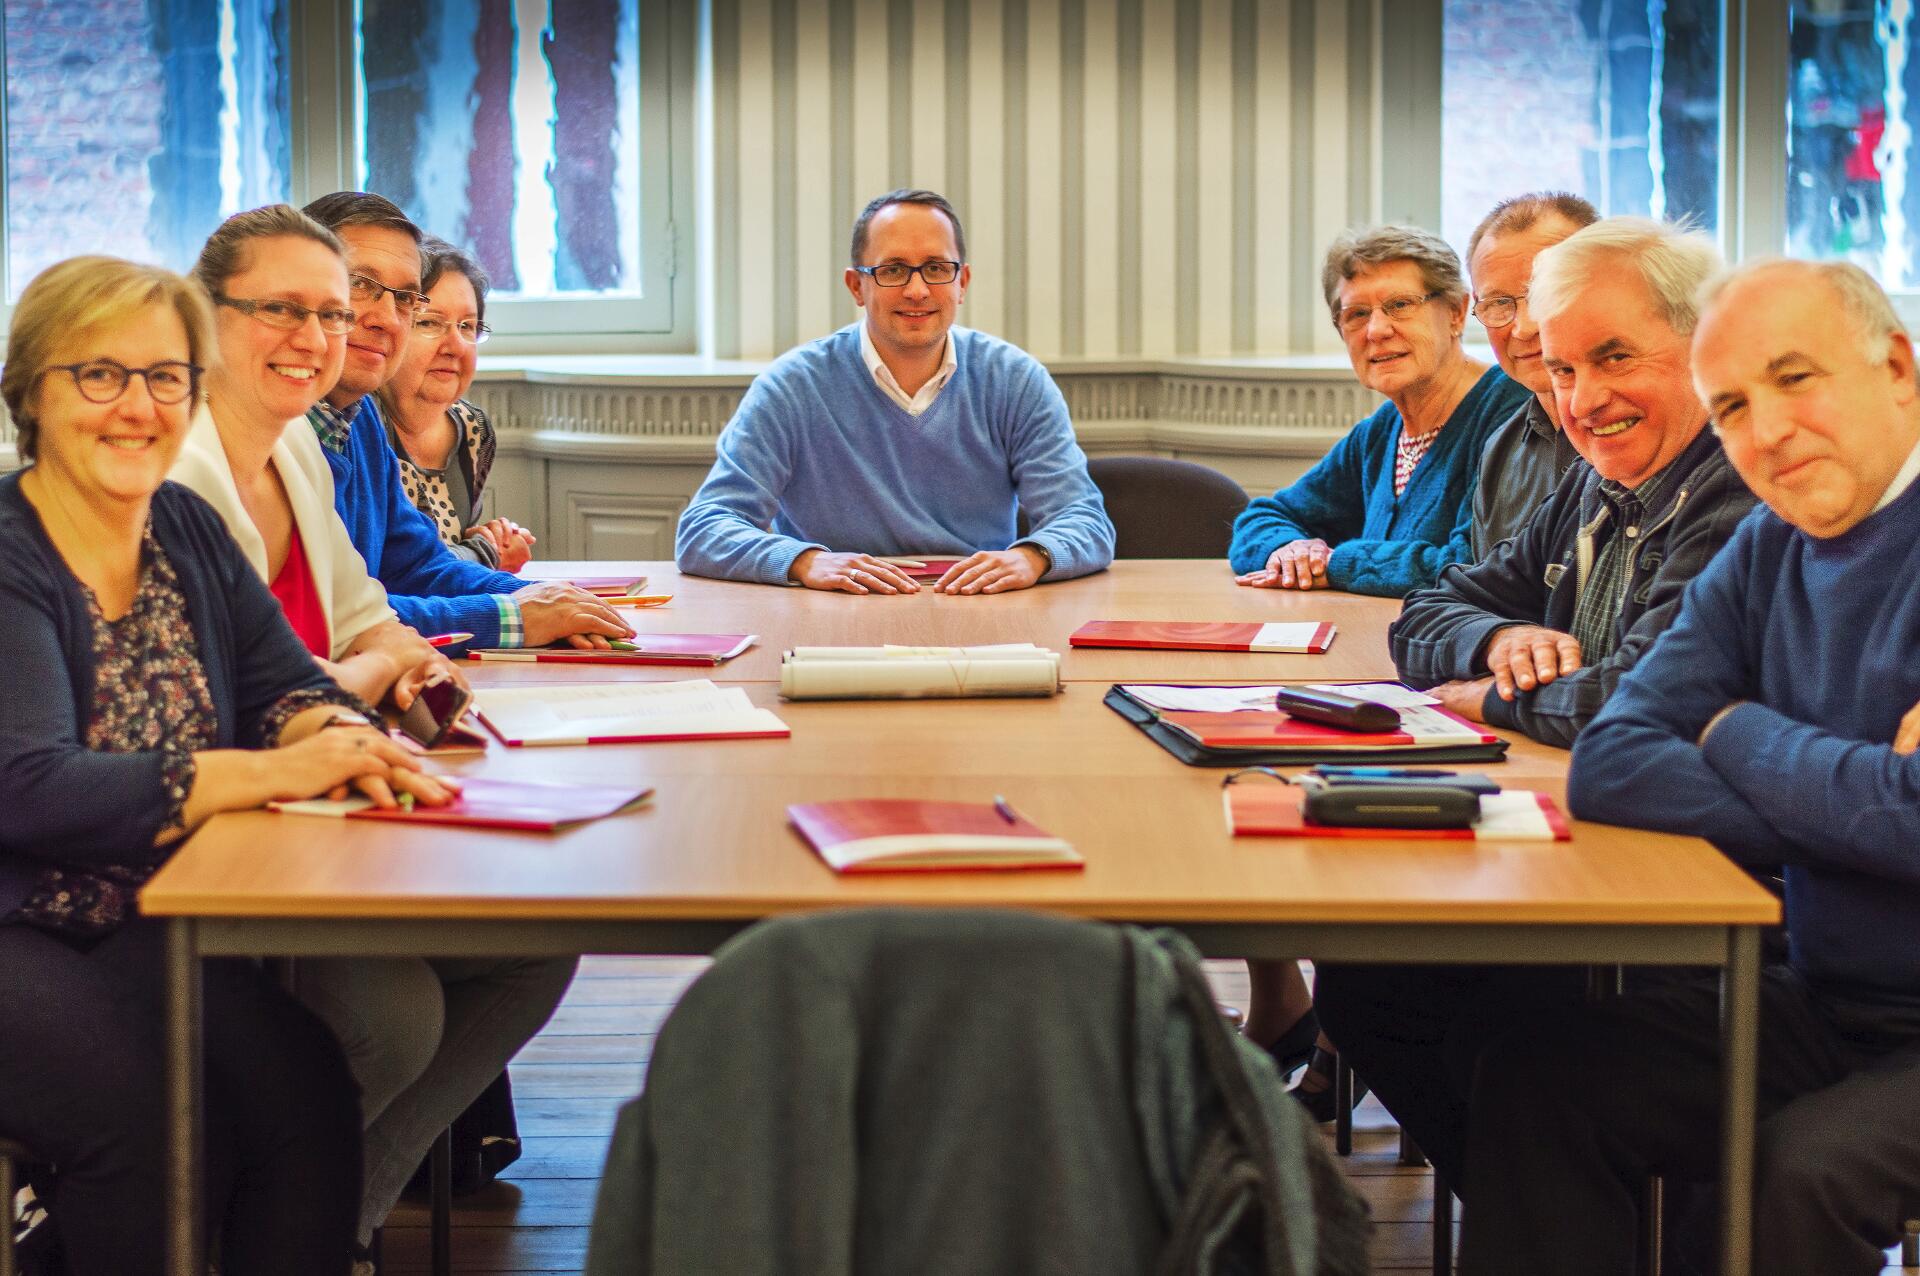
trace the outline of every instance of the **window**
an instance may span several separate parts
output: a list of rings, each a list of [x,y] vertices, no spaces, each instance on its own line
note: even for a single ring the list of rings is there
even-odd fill
[[[1910,98],[1911,18],[1905,5],[1794,1],[1790,15],[1790,71],[1787,106],[1786,252],[1799,257],[1851,260],[1869,270],[1890,290],[1916,287],[1915,226],[1920,214],[1920,191],[1913,184],[1915,104]]]
[[[364,186],[394,198],[422,227],[473,250],[491,277],[498,300],[519,300],[493,322],[504,330],[605,324],[637,330],[665,326],[671,318],[666,274],[647,265],[672,253],[652,253],[647,232],[671,233],[643,215],[651,184],[665,185],[666,169],[643,167],[640,0],[361,0],[357,29],[361,75],[357,171]],[[582,310],[582,299],[606,303]]]
[[[1672,219],[1687,216],[1704,229],[1715,230],[1719,187],[1721,0],[1666,0],[1662,3],[1594,3],[1590,0],[1445,0],[1442,63],[1442,230],[1448,240],[1462,247],[1480,218],[1501,199],[1535,189],[1561,189],[1584,195],[1605,215],[1636,214]]]
[[[288,198],[290,159],[287,0],[121,0],[5,0],[5,278],[8,303],[43,267],[79,253],[109,253],[188,269],[213,225],[234,211]]]

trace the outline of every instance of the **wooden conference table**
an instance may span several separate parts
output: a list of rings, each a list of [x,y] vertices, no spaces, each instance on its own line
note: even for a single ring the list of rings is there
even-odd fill
[[[169,920],[170,1270],[188,1276],[198,1252],[199,959],[219,955],[429,955],[707,952],[754,920],[799,911],[860,906],[1019,907],[1118,922],[1178,926],[1211,955],[1363,961],[1701,965],[1722,969],[1725,1182],[1751,1184],[1760,927],[1778,921],[1777,902],[1705,842],[1577,822],[1571,843],[1235,840],[1224,829],[1219,771],[1182,766],[1099,702],[1109,680],[1349,680],[1391,677],[1383,633],[1398,604],[1386,600],[1237,589],[1219,563],[1132,561],[1092,578],[995,597],[858,598],[679,578],[669,564],[593,564],[593,575],[630,569],[676,597],[670,609],[627,613],[650,629],[758,632],[762,646],[715,672],[788,721],[792,739],[509,751],[442,765],[455,774],[652,783],[658,791],[648,808],[553,835],[395,827],[247,812],[210,820],[145,888],[142,911]],[[778,703],[777,651],[796,644],[1033,641],[1064,651],[1067,633],[1090,619],[1333,619],[1341,631],[1325,657],[1163,652],[1068,652],[1061,696],[1035,700]],[[1000,795],[1087,858],[1084,872],[834,876],[784,823],[793,802],[888,795],[983,801]],[[473,665],[475,684],[685,674],[598,666]],[[1517,739],[1499,776],[1564,797],[1565,753]],[[1749,1271],[1751,1192],[1727,1191],[1723,1224],[1728,1273]]]

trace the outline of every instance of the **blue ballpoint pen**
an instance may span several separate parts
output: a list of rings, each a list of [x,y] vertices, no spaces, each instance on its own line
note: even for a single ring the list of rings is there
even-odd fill
[[[1336,776],[1392,778],[1453,778],[1457,772],[1444,770],[1354,766],[1319,765],[1312,768],[1317,775]]]

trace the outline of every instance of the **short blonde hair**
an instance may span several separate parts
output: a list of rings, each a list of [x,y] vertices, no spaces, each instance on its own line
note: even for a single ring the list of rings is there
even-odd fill
[[[126,323],[154,305],[169,305],[179,316],[188,338],[188,358],[194,365],[207,366],[215,357],[212,307],[200,285],[163,268],[106,256],[82,256],[60,262],[39,273],[22,293],[13,311],[4,368],[0,373],[0,395],[14,423],[19,454],[26,461],[34,458],[39,423],[32,410],[37,384],[62,344],[97,330]],[[200,394],[197,388],[192,406],[197,409]]]

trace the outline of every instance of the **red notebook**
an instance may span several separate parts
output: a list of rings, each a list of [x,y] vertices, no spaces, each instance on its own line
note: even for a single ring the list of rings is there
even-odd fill
[[[526,649],[484,649],[468,651],[468,659],[490,662],[518,662],[713,667],[743,653],[757,641],[757,635],[733,634],[676,634],[642,633],[622,644],[633,649],[596,650],[561,647]]]
[[[1080,869],[1085,863],[1069,843],[1051,835],[1002,805],[871,798],[788,806],[789,820],[831,868],[840,873],[992,869]]]
[[[461,795],[445,807],[418,806],[389,810],[373,806],[370,798],[358,797],[342,801],[313,800],[269,803],[269,809],[285,813],[410,823],[548,831],[609,816],[639,805],[652,795],[652,787],[577,786],[479,778],[463,779]]]
[[[1475,827],[1460,829],[1421,829],[1330,826],[1308,822],[1304,812],[1305,790],[1298,786],[1255,778],[1224,786],[1227,825],[1233,836],[1279,836],[1372,839],[1459,840],[1517,840],[1570,841],[1571,829],[1556,803],[1546,795],[1523,790],[1509,790],[1481,796],[1481,815]]]
[[[1207,748],[1269,749],[1279,747],[1347,749],[1393,749],[1414,746],[1464,745],[1497,743],[1500,737],[1440,706],[1409,706],[1401,709],[1402,728],[1386,732],[1354,731],[1295,718],[1279,710],[1248,710],[1224,712],[1164,711],[1159,720]]]
[[[1309,654],[1322,654],[1330,647],[1337,630],[1333,624],[1321,622],[1222,622],[1090,621],[1070,635],[1070,646],[1121,648]]]
[[[936,581],[962,559],[950,558],[925,559],[908,557],[885,557],[881,559],[901,569],[907,576],[917,581]]]

